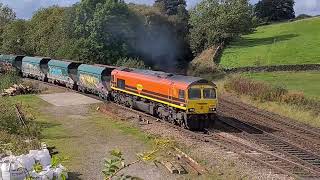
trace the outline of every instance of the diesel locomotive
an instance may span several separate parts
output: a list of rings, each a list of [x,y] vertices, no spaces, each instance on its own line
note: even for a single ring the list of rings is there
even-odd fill
[[[102,65],[91,65],[65,60],[55,60],[50,58],[38,57],[29,57],[10,55],[0,55],[0,62],[12,64],[23,77],[27,77],[62,85],[83,92],[94,94],[105,100],[110,101],[135,109],[142,111],[172,123],[189,129],[196,130],[207,128],[211,122],[213,122],[216,116],[217,100],[217,88],[215,84],[202,78],[179,75],[157,71],[146,70],[122,67],[118,67]]]

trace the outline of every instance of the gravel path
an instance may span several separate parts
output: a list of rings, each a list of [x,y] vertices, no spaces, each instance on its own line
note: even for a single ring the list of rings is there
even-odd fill
[[[120,149],[125,155],[125,159],[129,162],[135,161],[136,154],[147,149],[144,144],[133,137],[124,134],[112,128],[102,128],[97,126],[91,116],[92,113],[88,105],[81,105],[79,106],[72,106],[60,107],[52,106],[42,109],[42,111],[53,117],[57,123],[61,123],[66,132],[69,137],[67,144],[69,153],[76,154],[71,158],[72,164],[70,168],[71,174],[70,173],[71,179],[81,179],[90,180],[103,179],[102,175],[103,163],[104,159],[108,156],[108,152],[113,149],[116,148]],[[125,173],[145,179],[174,179],[177,178],[163,169],[159,169],[155,165],[145,164],[136,164],[138,165],[131,166]],[[106,118],[101,120],[107,120]]]

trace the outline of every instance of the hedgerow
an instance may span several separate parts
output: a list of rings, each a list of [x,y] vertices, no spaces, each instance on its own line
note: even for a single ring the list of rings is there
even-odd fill
[[[263,82],[252,80],[242,76],[234,76],[229,79],[225,85],[226,90],[233,91],[241,95],[247,95],[251,97],[256,100],[263,101],[261,102],[270,101],[284,103],[300,107],[306,110],[310,110],[317,114],[320,114],[320,102],[314,99],[308,98],[301,92],[292,92],[287,90],[286,87],[280,86],[276,86]]]

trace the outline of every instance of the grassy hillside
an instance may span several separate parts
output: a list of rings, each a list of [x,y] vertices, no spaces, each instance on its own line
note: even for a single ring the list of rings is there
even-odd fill
[[[320,72],[280,72],[276,73],[272,72],[274,73],[257,73],[245,74],[248,76],[254,79],[268,82],[272,84],[280,85],[284,85],[285,86],[289,89],[295,91],[304,92],[304,94],[308,97],[310,97],[320,99]]]
[[[224,52],[220,63],[225,67],[257,66],[262,65],[292,64],[320,63],[320,17],[292,22],[276,24],[266,26],[258,27],[256,32],[252,34],[244,36],[227,47]]]

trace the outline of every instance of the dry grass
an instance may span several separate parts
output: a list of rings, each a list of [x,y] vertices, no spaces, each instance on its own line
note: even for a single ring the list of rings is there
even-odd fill
[[[308,110],[313,111],[316,115],[320,115],[320,103],[318,100],[305,97],[302,92],[294,92],[288,91],[285,87],[281,86],[276,86],[263,82],[252,80],[242,76],[236,76],[230,78],[225,85],[226,89],[230,91],[233,91],[240,95],[246,95],[251,97],[255,100],[258,100],[262,102],[277,102],[291,105],[299,107]]]
[[[262,109],[273,112],[282,116],[290,118],[297,121],[311,126],[320,128],[320,116],[315,114],[313,111],[307,110],[298,106],[291,105],[283,103],[273,102],[264,102],[256,101],[251,98],[247,96],[240,96],[241,101],[254,106],[260,109]]]
[[[223,78],[225,76],[225,72],[214,62],[213,57],[215,52],[215,48],[211,47],[213,48],[208,48],[208,49],[204,51],[195,58],[194,59],[192,62],[190,62],[187,72],[187,74],[193,76],[197,76],[202,77],[209,80],[215,80]]]
[[[239,95],[240,99],[244,102],[248,104],[252,105],[258,108],[273,112],[282,116],[287,117],[306,124],[310,125],[314,127],[320,127],[320,116],[319,112],[320,106],[320,102],[314,99],[310,99],[305,97],[303,93],[299,92],[294,92],[286,90],[286,88],[282,87],[273,86],[269,84],[262,82],[253,81],[243,77],[236,76],[222,81],[218,82],[218,88],[221,94],[228,92],[234,92]]]

